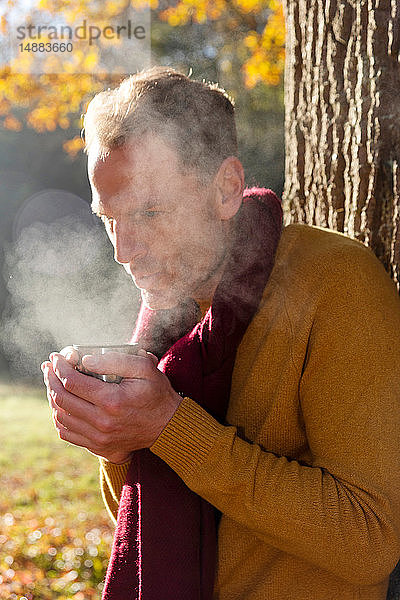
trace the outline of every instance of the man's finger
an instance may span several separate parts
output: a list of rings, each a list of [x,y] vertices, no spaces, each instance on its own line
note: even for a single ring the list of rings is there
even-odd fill
[[[114,388],[115,384],[102,382],[101,380],[95,378],[81,373],[74,369],[64,357],[59,353],[52,353],[50,356],[53,371],[61,382],[65,390],[78,397],[98,406],[103,406],[114,393]]]
[[[53,408],[58,408],[80,420],[83,423],[94,423],[99,417],[99,409],[92,403],[76,396],[65,389],[58,378],[50,367],[46,373],[45,380],[49,391],[49,395]]]
[[[87,355],[82,358],[82,363],[85,368],[96,373],[107,375],[116,375],[127,378],[147,379],[154,373],[154,364],[153,359],[149,356],[135,355],[131,355],[115,352],[110,352],[103,355]]]
[[[59,436],[62,440],[78,446],[90,449],[91,444],[90,440],[88,440],[86,436],[80,434],[66,428],[62,424],[55,415],[54,420],[55,426],[57,430]]]
[[[65,357],[65,358],[71,365],[75,366],[78,364],[79,360],[79,354],[77,350],[71,346],[67,346],[60,350],[60,354]]]
[[[147,351],[143,351],[145,352],[145,356],[153,361],[154,366],[158,367],[157,366],[159,362],[159,359],[152,353]]]
[[[57,423],[59,423],[73,433],[81,436],[87,440],[85,446],[98,447],[107,445],[109,440],[109,436],[113,431],[112,423],[104,417],[102,418],[99,417],[94,423],[90,423],[71,414],[63,410],[56,410],[56,417]]]

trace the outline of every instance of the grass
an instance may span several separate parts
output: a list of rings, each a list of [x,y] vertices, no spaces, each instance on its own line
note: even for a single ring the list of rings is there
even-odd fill
[[[85,450],[68,445],[59,440],[52,424],[44,389],[25,386],[14,386],[0,383],[0,600],[63,600],[67,599],[88,600],[100,598],[102,586],[112,541],[112,526],[103,506],[99,492],[97,459]],[[388,600],[400,600],[400,562],[393,575]]]
[[[69,598],[84,600],[100,597],[112,540],[112,525],[105,511],[99,492],[97,459],[84,449],[74,447],[59,440],[52,423],[44,389],[0,383],[0,600],[63,600]]]

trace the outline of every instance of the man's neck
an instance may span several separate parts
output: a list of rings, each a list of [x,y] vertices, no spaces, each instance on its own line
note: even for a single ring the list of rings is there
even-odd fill
[[[222,278],[223,273],[227,262],[227,256],[221,263],[209,279],[198,287],[195,291],[194,298],[200,306],[208,304],[208,306],[210,305],[214,296],[216,290]]]

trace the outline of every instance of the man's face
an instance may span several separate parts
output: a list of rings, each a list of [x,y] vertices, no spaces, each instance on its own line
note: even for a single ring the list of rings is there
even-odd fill
[[[207,186],[200,185],[194,173],[184,173],[176,152],[159,137],[148,135],[142,139],[113,150],[103,162],[94,152],[89,157],[88,170],[93,197],[92,208],[103,220],[108,235],[114,247],[114,257],[132,277],[136,286],[141,289],[143,299],[151,309],[171,308],[184,298],[207,299],[214,282],[220,276],[226,248],[227,223],[222,221],[218,213],[213,183]]]

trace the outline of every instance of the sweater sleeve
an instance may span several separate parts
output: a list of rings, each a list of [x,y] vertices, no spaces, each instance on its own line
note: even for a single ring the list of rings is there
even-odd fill
[[[342,260],[337,267],[337,274],[322,273],[322,281],[327,282],[322,291],[309,336],[307,354],[299,384],[299,395],[306,433],[313,460],[307,464],[268,452],[258,445],[240,438],[234,426],[222,425],[192,400],[186,398],[152,447],[152,451],[170,465],[190,488],[217,508],[227,517],[245,526],[266,543],[300,558],[351,582],[362,585],[378,583],[389,575],[400,555],[400,303],[394,286],[378,261],[363,248],[356,260]]]
[[[129,461],[120,465],[112,463],[100,457],[100,487],[103,501],[110,517],[114,524],[116,524],[119,504],[119,501],[130,463]]]

